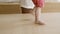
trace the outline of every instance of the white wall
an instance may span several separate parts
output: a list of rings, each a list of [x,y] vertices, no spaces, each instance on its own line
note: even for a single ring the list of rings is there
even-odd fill
[[[54,2],[58,0],[45,0],[49,2]]]
[[[0,0],[0,2],[19,2],[19,0]],[[60,0],[44,0],[47,2],[60,2]]]
[[[0,2],[19,2],[19,0],[0,0]]]
[[[47,2],[60,2],[60,0],[44,0]]]

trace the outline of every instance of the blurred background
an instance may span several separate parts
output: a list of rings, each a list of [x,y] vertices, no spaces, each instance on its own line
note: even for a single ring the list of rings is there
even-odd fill
[[[11,14],[9,13],[13,14],[17,14],[21,13],[20,2],[19,0],[0,0],[0,14],[5,14],[3,13],[7,14]],[[42,13],[53,12],[60,12],[60,0],[45,0],[45,6],[46,7],[42,8]]]
[[[45,25],[38,25],[34,23],[34,16],[31,14],[29,14],[25,13],[27,14],[22,14],[22,10],[20,6],[20,0],[0,0],[0,34],[60,34],[60,0],[45,0],[45,5],[43,9],[42,7],[42,12],[40,16],[41,16],[41,20],[44,24],[45,22]]]

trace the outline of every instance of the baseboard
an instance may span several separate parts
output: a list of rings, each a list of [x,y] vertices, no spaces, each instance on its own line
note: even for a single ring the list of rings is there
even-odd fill
[[[20,5],[17,3],[0,3],[0,14],[17,14],[21,13],[20,9]]]
[[[14,3],[0,3],[0,14],[20,14],[21,12],[20,4]],[[45,3],[45,7],[43,8],[42,9],[42,13],[47,13],[50,12],[48,13],[53,12],[60,12],[60,3]]]
[[[60,3],[51,3],[47,2],[49,3],[45,3],[45,7],[43,8],[42,9],[42,13],[54,12],[60,12]]]

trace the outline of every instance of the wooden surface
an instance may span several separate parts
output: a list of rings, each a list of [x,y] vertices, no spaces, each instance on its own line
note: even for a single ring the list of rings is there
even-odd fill
[[[60,3],[55,3],[57,2],[53,3],[54,2],[50,3],[49,2],[45,3],[45,6],[42,10],[42,12],[46,13],[49,12],[60,12]]]
[[[34,23],[34,19],[32,15],[30,14],[0,14],[0,34],[60,34],[60,13],[42,13],[41,16],[41,21],[45,21],[44,22],[46,25],[41,26],[43,25],[38,25]]]
[[[0,14],[14,14],[18,13],[16,14],[21,13],[20,8],[20,7],[19,3],[0,3]]]
[[[21,13],[21,11],[20,4],[18,3],[0,3],[0,14],[17,14]],[[49,2],[45,3],[45,7],[43,8],[42,9],[42,13],[47,13],[50,12],[48,13],[53,12],[60,12],[60,3],[47,3]]]

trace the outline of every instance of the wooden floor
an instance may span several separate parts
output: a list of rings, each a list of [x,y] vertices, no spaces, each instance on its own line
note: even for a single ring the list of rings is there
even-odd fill
[[[34,19],[32,15],[30,14],[22,14],[24,15],[20,14],[0,14],[0,34],[60,34],[60,13],[42,13],[41,18],[41,20],[45,22],[47,24],[42,26],[43,25],[37,25],[33,23],[34,21]]]

